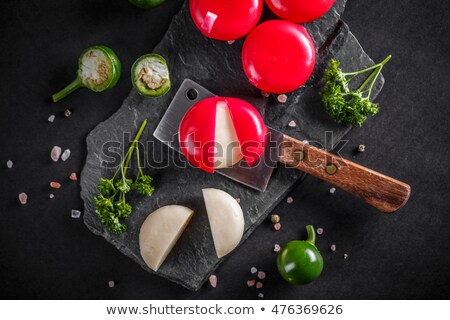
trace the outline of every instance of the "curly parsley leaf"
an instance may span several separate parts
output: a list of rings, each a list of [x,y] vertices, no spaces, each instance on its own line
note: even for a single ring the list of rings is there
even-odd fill
[[[112,181],[108,179],[100,178],[100,182],[98,185],[98,190],[101,192],[99,193],[103,195],[106,197],[112,196],[116,191],[116,189]]]
[[[119,234],[127,231],[127,225],[119,220],[130,216],[132,212],[132,206],[126,202],[125,196],[131,189],[135,189],[141,193],[148,196],[152,195],[154,190],[151,184],[152,180],[150,176],[144,175],[140,166],[139,159],[139,139],[147,123],[146,119],[142,124],[133,142],[129,148],[113,177],[110,179],[101,178],[98,185],[99,194],[94,199],[96,210],[96,214],[109,231]],[[133,154],[135,150],[138,157],[138,166],[139,170],[138,175],[135,181],[126,177],[127,171]]]
[[[389,56],[380,63],[366,69],[360,70],[355,72],[345,73],[341,70],[339,61],[332,59],[324,74],[323,80],[324,84],[324,88],[320,95],[328,113],[333,120],[338,123],[350,123],[356,126],[360,126],[366,121],[367,117],[375,115],[378,111],[378,104],[374,103],[370,100],[371,91],[384,65],[390,60],[391,56]],[[349,87],[350,82],[358,75],[365,73],[371,71],[371,73],[358,89],[352,91]]]
[[[153,180],[150,176],[146,175],[141,175],[141,176],[137,178],[135,182],[134,181],[131,187],[131,188],[138,191],[140,193],[147,196],[151,196],[154,192],[154,188],[151,184]]]
[[[115,183],[115,187],[121,192],[126,194],[127,193],[131,190],[131,186],[134,180],[130,179],[123,178],[121,179]]]

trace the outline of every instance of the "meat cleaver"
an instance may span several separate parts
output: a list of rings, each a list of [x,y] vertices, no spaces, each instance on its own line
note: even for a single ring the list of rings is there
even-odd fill
[[[264,153],[255,165],[250,167],[243,159],[231,168],[216,169],[215,172],[262,192],[266,190],[273,170],[279,162],[290,167],[300,170],[330,183],[339,188],[359,197],[382,212],[391,213],[396,211],[405,205],[409,198],[411,189],[409,185],[337,156],[304,142],[297,140],[269,127]],[[178,129],[185,113],[196,103],[201,100],[215,95],[197,83],[189,79],[185,79],[156,129],[153,136],[171,148],[181,152],[178,140]]]

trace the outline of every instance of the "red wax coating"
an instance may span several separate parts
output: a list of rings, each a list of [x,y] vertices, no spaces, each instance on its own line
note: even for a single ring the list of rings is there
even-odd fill
[[[308,80],[314,68],[316,58],[315,47],[313,42],[306,29],[302,26],[288,21],[280,20],[271,20],[263,23],[258,26],[249,34],[244,43],[242,54],[242,60],[244,71],[250,82],[256,87],[260,89],[271,93],[280,94],[290,92],[296,90]]]
[[[246,162],[251,166],[260,158],[264,151],[266,134],[267,134],[267,129],[261,116],[254,106],[247,102],[240,99],[232,98],[226,98],[233,125],[240,143],[241,152]]]
[[[190,11],[192,19],[199,30],[206,36],[214,39],[227,41],[231,40],[235,40],[243,37],[251,31],[256,25],[261,17],[263,6],[263,0],[190,0]]]
[[[266,2],[269,7],[275,14],[281,18],[294,22],[301,23],[309,22],[319,18],[327,12],[331,8],[335,1],[336,0],[266,0]]]
[[[215,130],[216,108],[217,101],[221,98],[215,97],[212,98],[204,99],[195,104],[184,116],[179,128],[179,139],[181,150],[191,164],[210,173],[214,172],[214,144]]]

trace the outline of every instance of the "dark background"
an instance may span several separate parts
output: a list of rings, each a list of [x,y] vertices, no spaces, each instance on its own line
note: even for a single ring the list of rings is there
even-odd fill
[[[411,184],[412,194],[410,201],[401,211],[392,215],[381,214],[362,202],[338,190],[333,196],[328,193],[330,185],[309,177],[292,192],[293,204],[282,203],[273,211],[281,215],[283,228],[278,232],[271,231],[270,223],[263,223],[246,242],[220,266],[216,273],[220,282],[215,290],[206,286],[195,293],[146,272],[101,238],[90,233],[81,220],[70,218],[71,209],[82,209],[78,183],[67,180],[71,172],[81,172],[86,154],[85,136],[101,121],[106,119],[118,109],[130,90],[129,72],[132,62],[140,55],[150,52],[164,34],[172,17],[181,6],[182,0],[171,0],[150,12],[135,8],[125,0],[22,1],[3,1],[0,5],[0,143],[0,298],[172,299],[257,298],[257,290],[246,286],[250,267],[256,266],[268,274],[261,291],[270,299],[437,299],[450,297],[449,174],[450,108],[449,103],[450,1],[395,0],[348,1],[343,17],[370,56],[378,61],[390,53],[394,57],[383,70],[387,84],[378,99],[382,112],[348,134],[349,141],[343,153],[346,157]],[[325,229],[317,241],[325,261],[324,273],[315,283],[303,287],[293,287],[283,282],[276,270],[272,245],[305,236],[304,228],[307,223]],[[114,90],[98,94],[85,90],[80,90],[58,104],[51,103],[49,96],[73,80],[80,51],[93,44],[106,44],[116,51],[123,64],[122,79]],[[50,159],[50,150],[55,145],[73,150],[69,161],[54,163]],[[60,181],[63,185],[52,201],[48,199],[50,181]],[[25,190],[29,197],[28,205],[20,206],[17,195]],[[368,149],[364,154],[354,154],[354,148],[362,142]],[[74,111],[70,118],[64,118],[63,113],[67,107]],[[334,242],[338,250],[333,254],[326,249]],[[5,168],[8,158],[15,162],[12,169]],[[108,288],[108,280],[116,280],[116,288]],[[54,123],[46,122],[50,114],[57,115]],[[346,261],[342,257],[344,252],[350,256]]]

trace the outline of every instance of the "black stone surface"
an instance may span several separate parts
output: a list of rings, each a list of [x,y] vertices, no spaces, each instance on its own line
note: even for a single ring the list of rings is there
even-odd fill
[[[165,57],[172,71],[171,78],[173,89],[169,94],[156,99],[143,97],[133,90],[116,114],[93,130],[87,137],[88,156],[81,177],[81,196],[85,203],[84,220],[89,229],[101,236],[148,271],[152,273],[141,257],[139,247],[139,230],[147,215],[161,206],[173,204],[185,205],[195,210],[195,215],[175,247],[157,273],[192,290],[198,290],[221,261],[217,258],[201,193],[202,188],[214,187],[223,190],[240,199],[245,219],[244,241],[298,182],[304,176],[301,172],[281,166],[274,171],[267,190],[263,193],[254,190],[218,175],[211,175],[192,167],[179,167],[173,159],[181,157],[158,142],[152,135],[177,89],[185,78],[193,79],[218,95],[239,97],[248,101],[259,108],[268,125],[302,140],[307,139],[325,146],[325,131],[333,132],[334,141],[339,141],[349,130],[351,126],[334,124],[324,111],[318,95],[318,82],[325,66],[332,57],[341,60],[343,70],[359,70],[373,63],[363,50],[346,25],[338,21],[339,14],[344,8],[345,1],[338,1],[327,17],[307,26],[316,39],[319,54],[314,74],[307,86],[290,94],[288,103],[282,105],[275,103],[275,99],[266,99],[247,81],[241,66],[241,50],[243,39],[231,45],[204,37],[195,27],[191,20],[187,1],[173,21],[167,33],[154,51]],[[105,144],[115,142],[123,147],[124,133],[133,136],[145,118],[150,122],[140,142],[149,147],[145,151],[148,163],[146,172],[156,178],[154,195],[150,198],[134,197],[129,198],[134,207],[132,216],[127,221],[128,231],[121,235],[112,234],[106,230],[96,215],[93,200],[98,193],[97,186],[100,177],[111,177],[114,171],[104,167],[102,163],[108,160]],[[162,158],[167,167],[155,169],[155,161]],[[292,119],[298,123],[298,129],[288,129],[288,124]],[[374,92],[374,97],[381,89],[383,82],[381,77]]]
[[[218,287],[212,290],[207,284],[195,293],[144,270],[101,238],[92,234],[81,220],[70,219],[70,209],[83,209],[79,184],[68,180],[69,173],[81,171],[87,155],[85,139],[89,132],[118,109],[131,90],[129,69],[136,57],[153,49],[162,38],[173,16],[181,8],[182,0],[172,0],[152,11],[141,11],[125,1],[19,1],[5,0],[0,3],[0,36],[2,40],[0,84],[0,182],[0,298],[46,299],[257,299],[257,291],[246,287],[250,266],[256,266],[268,273],[262,291],[268,299],[447,299],[450,295],[448,270],[450,266],[449,201],[450,191],[448,165],[450,132],[449,85],[449,2],[442,0],[410,0],[348,1],[343,18],[366,50],[377,62],[391,52],[393,58],[383,71],[387,83],[378,98],[382,110],[362,127],[353,129],[346,137],[349,141],[340,154],[357,162],[410,183],[413,191],[409,203],[395,215],[383,215],[351,196],[338,191],[332,196],[328,193],[330,185],[308,177],[288,195],[294,198],[292,205],[283,201],[272,211],[281,215],[283,229],[275,233],[265,221],[214,273],[218,276]],[[100,94],[80,90],[59,104],[52,104],[47,97],[73,79],[78,56],[85,47],[100,43],[113,47],[123,62],[123,76],[116,89]],[[304,287],[293,287],[283,283],[276,270],[272,245],[305,236],[304,226],[311,223],[325,229],[317,241],[326,265],[318,281]],[[54,145],[72,149],[72,157],[66,162],[52,163],[48,155]],[[60,181],[64,186],[55,192],[55,199],[48,200],[50,180]],[[29,203],[23,207],[18,202],[17,195],[23,191],[29,194]],[[353,151],[361,143],[366,145],[366,153],[357,154]],[[73,110],[71,118],[65,119],[62,114],[67,107]],[[51,113],[57,116],[52,125],[46,120]],[[5,163],[10,158],[14,163],[13,169],[7,169]],[[327,249],[334,242],[338,250],[332,254]],[[116,288],[109,289],[108,280],[115,280]],[[345,262],[341,257],[344,252],[350,255]]]

